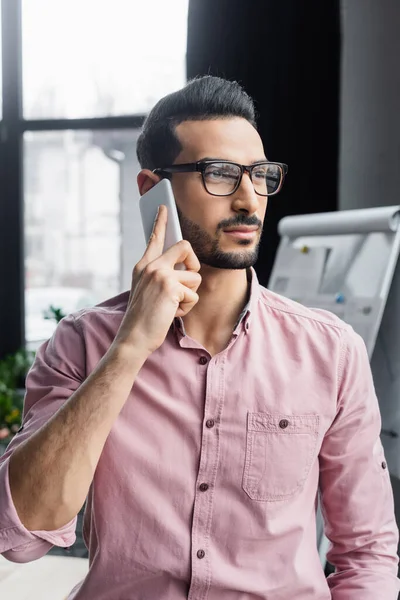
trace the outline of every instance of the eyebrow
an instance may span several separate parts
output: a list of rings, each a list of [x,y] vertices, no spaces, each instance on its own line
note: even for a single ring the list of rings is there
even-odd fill
[[[206,161],[227,162],[235,162],[237,161],[232,161],[229,159],[220,158],[216,157],[202,157],[196,162]],[[249,165],[250,166],[256,164],[260,162],[268,162],[268,159],[264,157],[257,160],[252,161]],[[239,164],[241,163],[236,163]]]

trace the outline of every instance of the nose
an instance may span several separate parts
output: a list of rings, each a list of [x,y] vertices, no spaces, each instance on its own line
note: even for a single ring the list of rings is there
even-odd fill
[[[241,183],[238,189],[234,194],[232,203],[233,205],[233,209],[237,212],[244,212],[247,214],[252,215],[256,213],[263,198],[256,194],[250,175],[247,171],[244,171]]]

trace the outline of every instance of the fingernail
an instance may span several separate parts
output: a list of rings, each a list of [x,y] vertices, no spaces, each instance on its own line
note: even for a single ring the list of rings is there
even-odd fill
[[[156,219],[157,218],[158,218],[160,210],[160,205],[157,209]]]

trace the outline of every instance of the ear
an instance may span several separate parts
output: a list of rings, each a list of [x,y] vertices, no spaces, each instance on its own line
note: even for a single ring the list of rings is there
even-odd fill
[[[159,175],[157,175],[148,169],[142,169],[139,173],[137,177],[137,181],[140,195],[143,195],[158,183],[161,179]]]

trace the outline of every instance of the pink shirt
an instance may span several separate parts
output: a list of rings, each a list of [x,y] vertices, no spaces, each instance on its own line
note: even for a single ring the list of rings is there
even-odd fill
[[[181,320],[174,322],[164,343],[145,363],[107,440],[90,489],[84,521],[84,537],[90,553],[90,569],[86,579],[71,592],[69,600],[350,600],[396,600],[399,588],[397,576],[397,533],[389,475],[379,437],[381,422],[365,346],[352,329],[325,311],[311,310],[261,288],[253,271],[251,299],[225,350],[212,358],[200,344],[186,335]],[[27,531],[19,521],[10,493],[8,478],[9,457],[13,450],[36,430],[66,401],[93,369],[109,347],[123,318],[129,294],[125,294],[63,320],[52,339],[41,347],[27,381],[24,424],[0,462],[0,552],[11,561],[24,562],[42,557],[53,544],[67,547],[74,543],[75,520],[58,531]],[[328,557],[338,571],[326,581],[316,546],[316,508],[318,485],[321,491],[327,535],[332,542]]]

